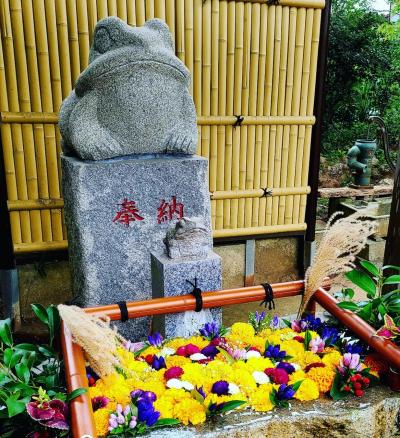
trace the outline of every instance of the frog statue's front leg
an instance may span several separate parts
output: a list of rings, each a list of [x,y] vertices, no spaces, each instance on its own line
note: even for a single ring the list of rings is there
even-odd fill
[[[98,108],[98,99],[95,91],[87,93],[80,97],[73,91],[69,97],[64,101],[60,111],[60,121],[59,125],[63,140],[62,145],[64,153],[76,155],[83,160],[97,160],[122,155],[123,151],[121,146],[118,141],[111,136],[109,131],[100,125],[97,115]]]
[[[166,137],[164,145],[166,154],[191,154],[189,155],[196,154],[198,133],[197,129],[195,108],[189,94],[187,93],[184,98],[181,112],[183,117],[177,123],[169,132]]]

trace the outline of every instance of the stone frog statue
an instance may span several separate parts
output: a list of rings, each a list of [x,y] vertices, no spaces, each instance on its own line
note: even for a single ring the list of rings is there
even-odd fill
[[[189,93],[190,74],[187,68],[174,54],[172,37],[168,27],[163,21],[156,19],[149,20],[141,27],[131,27],[116,17],[108,17],[98,22],[95,28],[93,41],[89,57],[89,65],[81,74],[76,83],[75,89],[63,103],[60,112],[59,125],[63,141],[63,151],[68,154],[77,156],[84,160],[97,160],[133,154],[192,154],[196,152],[197,136],[196,115],[193,101]]]

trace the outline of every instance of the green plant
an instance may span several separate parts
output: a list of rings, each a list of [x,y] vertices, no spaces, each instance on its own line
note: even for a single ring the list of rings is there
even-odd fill
[[[389,269],[400,272],[400,267],[389,265],[380,268],[369,261],[363,260],[359,263],[362,269],[355,269],[346,273],[346,277],[353,283],[365,292],[367,299],[359,302],[354,301],[355,291],[351,288],[344,289],[336,296],[341,300],[338,304],[340,308],[351,310],[371,325],[377,329],[382,326],[385,315],[391,316],[397,325],[400,323],[400,289],[396,289],[386,294],[383,293],[384,286],[400,284],[400,274],[386,276],[385,271]]]
[[[24,433],[36,430],[43,430],[43,426],[39,423],[32,420],[26,410],[27,404],[33,400],[38,400],[37,395],[49,401],[53,399],[67,401],[61,357],[54,347],[55,338],[60,326],[60,319],[56,306],[50,306],[46,308],[39,304],[32,304],[32,308],[39,320],[47,326],[49,333],[49,344],[36,345],[31,343],[23,343],[15,344],[11,330],[11,323],[9,319],[0,320],[0,437],[17,436],[25,436]],[[83,389],[71,395],[75,397],[86,390]],[[63,431],[58,431],[56,436],[63,436]]]

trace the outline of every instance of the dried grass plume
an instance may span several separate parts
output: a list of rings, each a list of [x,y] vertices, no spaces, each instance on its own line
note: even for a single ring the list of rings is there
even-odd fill
[[[101,318],[86,313],[80,308],[76,306],[59,305],[58,308],[61,318],[71,332],[74,342],[81,346],[85,353],[88,361],[93,370],[102,378],[115,372],[115,367],[121,366],[116,355],[117,349],[126,341],[117,331],[110,327],[110,320],[106,317]]]
[[[314,258],[305,275],[305,290],[299,310],[298,315],[300,317],[304,311],[309,301],[314,293],[322,284],[325,277],[333,278],[337,276],[353,269],[355,257],[366,245],[368,237],[375,232],[375,224],[371,221],[363,219],[362,214],[356,213],[344,218],[337,219],[337,216],[342,215],[342,211],[332,215],[328,222],[322,239],[320,242]]]

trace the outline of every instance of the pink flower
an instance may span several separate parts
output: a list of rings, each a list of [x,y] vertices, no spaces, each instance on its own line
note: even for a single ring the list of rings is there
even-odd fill
[[[383,327],[377,331],[376,335],[386,339],[390,339],[395,336],[390,332],[390,330],[385,327]]]
[[[270,377],[274,384],[287,384],[289,379],[289,375],[288,374],[285,370],[278,368],[266,368],[264,371],[265,374]]]
[[[176,351],[176,354],[180,356],[183,356],[188,357],[192,355],[200,352],[200,348],[192,344],[187,344],[187,345],[179,347]]]
[[[37,401],[30,402],[26,404],[26,409],[28,413],[33,420],[38,421],[41,425],[52,428],[64,430],[69,430],[69,426],[67,421],[68,415],[68,408],[67,404],[60,400],[55,399],[48,402],[41,403]]]
[[[302,331],[301,324],[300,326],[300,321],[296,320],[295,320],[291,322],[291,329],[296,332],[299,333]]]
[[[317,336],[309,342],[309,349],[314,353],[319,353],[323,352],[325,346],[325,342],[318,336]]]
[[[178,378],[181,377],[184,372],[182,368],[177,366],[176,366],[168,369],[164,374],[164,378],[167,380],[174,378]]]
[[[340,373],[340,374],[344,375],[348,369],[352,370],[361,371],[362,367],[360,363],[360,355],[358,354],[344,353],[343,358],[340,362],[339,366],[337,368]]]

